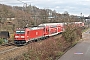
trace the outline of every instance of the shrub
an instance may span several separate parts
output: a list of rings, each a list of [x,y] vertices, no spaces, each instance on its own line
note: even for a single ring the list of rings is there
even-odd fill
[[[3,42],[3,39],[0,38],[0,44],[4,43]]]
[[[71,42],[72,43],[77,37],[77,35],[76,30],[78,29],[74,28],[73,28],[69,26],[66,27],[68,28],[66,28],[64,33],[62,35],[67,42]]]

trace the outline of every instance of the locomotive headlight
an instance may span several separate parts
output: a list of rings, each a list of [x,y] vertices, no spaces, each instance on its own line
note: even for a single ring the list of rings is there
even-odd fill
[[[21,36],[21,38],[25,38],[25,36]]]
[[[18,38],[20,36],[15,36],[15,38]]]

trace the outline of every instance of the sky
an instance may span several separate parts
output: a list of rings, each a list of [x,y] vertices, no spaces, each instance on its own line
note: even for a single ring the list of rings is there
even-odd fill
[[[56,10],[56,12],[61,14],[65,12],[66,10],[70,15],[74,15],[81,16],[81,12],[82,14],[82,16],[89,16],[90,15],[89,10],[90,12],[90,0],[0,0],[0,4],[4,4],[12,6],[23,6],[24,4],[25,3],[27,3],[27,5],[28,5],[32,4],[30,5],[35,6],[42,9],[47,9]],[[23,4],[22,2],[23,2],[24,2]],[[21,2],[20,2],[20,1],[21,1]]]

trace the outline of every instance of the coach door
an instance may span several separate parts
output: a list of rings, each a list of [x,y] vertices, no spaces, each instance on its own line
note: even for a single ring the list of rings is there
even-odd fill
[[[26,35],[28,41],[29,39],[30,41],[30,33],[31,32],[27,31],[27,37]]]
[[[46,27],[45,30],[45,34],[44,32],[45,36],[47,36],[49,35],[49,27]]]

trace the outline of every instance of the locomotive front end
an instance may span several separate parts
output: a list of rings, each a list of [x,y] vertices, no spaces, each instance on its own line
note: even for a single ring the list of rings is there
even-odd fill
[[[22,45],[26,43],[25,36],[25,29],[19,29],[15,31],[14,38],[14,43],[17,45]]]

